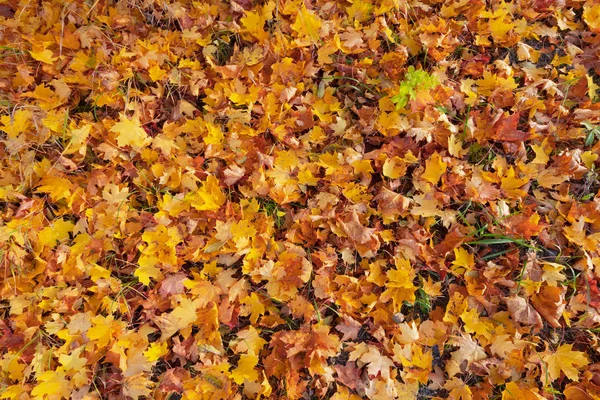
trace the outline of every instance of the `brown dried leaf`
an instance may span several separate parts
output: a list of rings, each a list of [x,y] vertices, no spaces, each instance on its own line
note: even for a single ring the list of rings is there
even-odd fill
[[[534,326],[539,329],[543,326],[543,323],[540,315],[524,298],[516,296],[512,296],[505,299],[508,309],[510,313],[514,320],[522,324],[527,325]]]

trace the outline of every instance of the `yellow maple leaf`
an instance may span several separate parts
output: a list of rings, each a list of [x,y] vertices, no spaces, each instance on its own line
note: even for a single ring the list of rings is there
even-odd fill
[[[473,79],[465,79],[461,81],[460,91],[467,96],[465,99],[465,104],[470,105],[468,106],[473,106],[477,103],[478,99],[478,94],[473,90],[473,86],[477,82]]]
[[[389,269],[386,274],[388,279],[386,286],[387,290],[381,295],[381,300],[385,302],[392,298],[392,303],[394,312],[399,312],[402,306],[404,301],[411,302],[411,303],[415,301],[415,292],[418,288],[413,285],[414,272],[408,260],[403,258],[396,259],[396,269]]]
[[[442,283],[441,281],[435,281],[430,277],[428,277],[426,281],[424,278],[421,278],[422,288],[423,290],[428,296],[433,297],[437,297],[442,295],[441,291]]]
[[[255,324],[258,320],[259,317],[265,313],[266,309],[264,305],[260,300],[257,294],[253,292],[248,296],[241,300],[241,302],[244,306],[243,311],[243,315],[250,315],[250,320],[252,324]]]
[[[528,388],[523,387],[515,382],[508,382],[506,385],[502,395],[502,400],[509,400],[534,399],[538,399],[542,400],[545,398]]]
[[[32,112],[26,109],[18,109],[11,115],[5,115],[0,118],[0,130],[5,132],[9,138],[14,139],[20,134],[26,131],[31,126]]]
[[[224,138],[224,134],[221,128],[217,125],[210,123],[206,123],[207,133],[205,137],[204,136],[204,141],[206,144],[219,145],[221,144]]]
[[[69,221],[64,221],[61,217],[61,219],[54,221],[52,225],[43,229],[39,232],[38,238],[41,245],[48,247],[53,247],[59,242],[64,241],[69,238],[69,234],[73,229],[75,225]]]
[[[238,362],[238,366],[231,372],[231,378],[238,384],[242,384],[246,380],[250,382],[254,382],[258,380],[258,372],[254,368],[258,362],[258,357],[253,354],[242,354]]]
[[[382,171],[384,176],[393,179],[397,179],[405,175],[407,168],[401,157],[395,156],[394,157],[386,159],[383,165]]]
[[[564,281],[567,277],[561,272],[566,268],[560,264],[547,261],[543,261],[540,263],[544,266],[542,267],[543,271],[542,280],[546,282],[551,286],[557,286],[559,283]]]
[[[480,317],[479,313],[476,309],[472,308],[464,311],[460,316],[460,317],[464,324],[464,328],[465,332],[485,337],[486,339],[491,340],[493,336],[494,329],[494,325],[488,321],[485,317]]]
[[[120,323],[115,322],[113,315],[105,317],[101,315],[97,315],[91,319],[93,326],[89,328],[86,334],[90,340],[97,340],[97,344],[99,348],[105,347],[113,339],[113,335],[120,332],[121,328]]]
[[[201,211],[214,211],[219,209],[226,201],[226,197],[219,185],[219,181],[216,177],[209,175],[201,188],[194,192],[190,192],[185,198],[190,204],[194,208]]]
[[[161,69],[159,65],[156,64],[151,67],[148,70],[149,75],[150,79],[154,82],[160,81],[167,75],[167,71]]]
[[[360,1],[353,1],[352,6],[345,8],[348,14],[348,18],[359,22],[363,22],[369,19],[371,16],[373,8],[373,5],[368,2]]]
[[[509,31],[517,25],[511,21],[509,5],[503,2],[493,11],[485,11],[480,14],[480,17],[489,18],[489,28],[493,39],[497,42],[502,42],[506,37]]]
[[[597,91],[600,87],[594,83],[593,77],[588,74],[586,74],[586,78],[588,86],[588,96],[593,102],[597,96],[598,97],[596,94]],[[599,26],[600,24],[600,15],[599,17]]]
[[[90,269],[89,272],[90,278],[92,282],[96,282],[100,279],[106,279],[110,278],[110,271],[105,268],[103,268],[97,264],[92,264]]]
[[[0,399],[12,399],[10,400],[18,399],[22,398],[25,391],[26,391],[26,387],[23,385],[19,383],[20,384],[13,385],[6,387],[3,388],[3,392],[1,393],[0,394]]]
[[[109,204],[113,204],[122,205],[125,200],[129,197],[129,190],[127,187],[123,187],[110,183],[103,187],[102,195],[103,199],[107,201]]]
[[[442,175],[446,172],[447,164],[443,161],[441,156],[436,152],[431,155],[431,156],[426,162],[426,167],[424,173],[420,176],[424,179],[435,185],[437,184]]]
[[[35,399],[53,398],[58,399],[65,398],[69,398],[71,394],[71,391],[69,387],[69,382],[66,378],[65,373],[61,371],[46,371],[39,374],[37,377],[38,384],[33,389],[31,393]]]
[[[171,316],[174,318],[175,324],[178,330],[186,328],[195,323],[198,318],[196,311],[198,308],[198,302],[188,299],[182,296],[179,301],[179,305],[172,311]]]
[[[258,12],[254,12],[248,11],[244,16],[239,19],[246,32],[255,37],[261,43],[269,37],[269,33],[264,29],[266,18]]]
[[[72,185],[71,182],[67,179],[51,177],[47,177],[42,180],[42,184],[36,191],[36,193],[48,193],[52,201],[56,202],[62,199],[68,199],[71,195],[71,189]]]
[[[71,354],[61,354],[59,357],[59,361],[64,371],[76,371],[80,370],[84,368],[88,361],[86,357],[81,357],[81,353],[82,353],[85,347],[81,346],[71,352]]]
[[[426,380],[432,365],[433,357],[431,352],[423,352],[423,348],[414,342],[413,344],[408,344],[404,346],[397,344],[394,347],[394,361],[399,362],[406,368],[410,368],[410,373],[411,378],[415,378],[421,380]]]
[[[26,365],[22,362],[17,353],[9,352],[4,354],[0,361],[0,370],[2,370],[9,379],[14,380],[20,380],[24,375],[23,371],[25,370]],[[5,397],[0,396],[1,399]]]
[[[451,156],[459,158],[463,156],[463,154],[467,152],[462,148],[462,140],[458,139],[455,134],[451,134],[449,138],[448,139],[448,150]]]
[[[536,144],[530,145],[536,156],[531,163],[536,164],[545,165],[548,163],[551,150],[547,143],[547,139],[544,139],[541,145],[534,145]]]
[[[79,128],[70,130],[71,139],[68,144],[65,148],[61,154],[66,155],[77,153],[84,155],[87,147],[87,141],[89,136],[91,132],[92,124],[86,124]]]
[[[467,270],[471,270],[475,263],[473,255],[469,253],[466,249],[461,247],[459,248],[455,248],[454,251],[455,259],[452,263],[452,271],[459,274],[463,274]]]
[[[587,151],[581,154],[581,159],[584,164],[587,168],[591,170],[594,164],[599,157],[598,154],[592,153],[591,151]]]
[[[547,366],[547,378],[549,378],[550,382],[546,381],[546,385],[560,377],[561,370],[565,375],[569,379],[576,381],[579,381],[579,369],[589,364],[587,357],[584,352],[576,351],[572,350],[572,344],[565,344],[558,347],[558,348],[554,353],[545,355],[543,359]]]
[[[507,175],[501,179],[501,187],[508,195],[512,197],[516,197],[525,196],[527,193],[523,190],[519,189],[530,181],[528,178],[517,178],[516,173],[512,165],[508,170]]]
[[[472,392],[469,386],[464,383],[460,378],[456,377],[451,377],[453,378],[445,382],[444,388],[449,392],[449,398],[459,400],[457,399],[464,400],[473,400]]]
[[[320,178],[319,177],[315,177],[312,173],[308,168],[304,167],[298,173],[298,183],[302,185],[315,186],[317,186],[320,180]]]
[[[150,284],[150,279],[157,279],[160,277],[161,273],[160,269],[155,266],[159,261],[155,256],[142,254],[138,261],[138,268],[134,272],[134,276],[138,278],[140,282],[146,286]]]
[[[231,230],[232,238],[234,242],[237,249],[242,250],[250,246],[252,238],[257,234],[257,231],[253,225],[249,220],[241,220],[231,225]]]
[[[320,40],[320,36],[319,32],[321,25],[321,19],[314,12],[307,10],[307,9],[303,2],[302,5],[297,15],[294,22],[291,27],[295,31],[301,36],[307,37],[311,38],[314,43]]]
[[[111,127],[110,131],[116,133],[116,139],[119,147],[129,146],[138,151],[152,142],[152,139],[148,137],[146,131],[142,128],[141,123],[137,115],[130,119],[123,113],[120,113],[120,121]]]
[[[37,61],[39,61],[46,64],[53,65],[54,65],[58,57],[55,57],[52,51],[46,48],[42,48],[40,49],[36,49],[36,51],[31,51],[29,52],[31,57]]]
[[[583,6],[583,19],[586,23],[591,29],[591,30],[596,32],[600,32],[600,4],[591,5],[595,2],[589,1]]]
[[[149,362],[153,362],[158,360],[169,352],[168,343],[166,342],[159,343],[154,341],[143,354]]]
[[[253,354],[258,355],[259,353],[267,342],[262,338],[260,336],[260,332],[252,325],[247,328],[237,333],[237,337],[231,344],[232,348],[235,348],[235,352],[245,352],[249,354]]]

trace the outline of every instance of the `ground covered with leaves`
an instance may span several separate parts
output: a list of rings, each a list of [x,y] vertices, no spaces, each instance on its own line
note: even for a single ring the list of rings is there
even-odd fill
[[[1,0],[0,17],[0,398],[5,399],[306,399],[600,399],[600,182],[600,5],[593,0],[427,1],[233,0],[227,1],[103,0],[40,1]]]

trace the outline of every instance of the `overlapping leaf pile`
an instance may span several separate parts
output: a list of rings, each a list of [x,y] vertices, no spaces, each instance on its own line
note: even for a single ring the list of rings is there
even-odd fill
[[[0,2],[0,250],[1,270],[0,399],[120,398],[197,399],[269,398],[394,399],[422,398],[487,399],[600,399],[600,289],[600,187],[597,170],[600,165],[600,6],[594,0],[308,1],[223,1],[103,0],[49,1],[5,0]]]

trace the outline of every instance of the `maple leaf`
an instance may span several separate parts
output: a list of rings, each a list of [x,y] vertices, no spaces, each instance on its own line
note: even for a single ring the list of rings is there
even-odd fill
[[[146,357],[148,361],[153,362],[158,360],[169,352],[167,342],[160,343],[156,342],[151,344],[147,350],[142,354]]]
[[[41,47],[43,48],[39,48],[34,51],[30,51],[29,53],[33,59],[34,59],[43,63],[51,65],[54,65],[58,57],[55,57],[53,52],[49,49],[45,48]]]
[[[543,281],[547,282],[551,286],[557,286],[561,282],[566,281],[566,276],[562,272],[565,268],[563,265],[546,261],[542,262],[543,266],[542,268],[544,272],[542,277]]]
[[[65,373],[60,371],[46,371],[39,374],[37,377],[38,384],[32,389],[31,393],[35,399],[44,399],[50,397],[61,399],[62,398],[69,398],[71,393],[69,382],[66,378]]]
[[[112,315],[105,317],[101,315],[97,315],[91,319],[92,325],[87,331],[86,336],[91,340],[97,340],[98,346],[103,347],[107,345],[112,339],[114,334],[120,331],[119,324],[116,324]]]
[[[600,5],[596,4],[597,5],[591,5],[594,4],[590,2],[586,2],[586,3],[583,7],[583,19],[586,23],[592,30],[596,32],[600,32]]]
[[[546,165],[550,159],[549,156],[548,150],[551,150],[547,143],[547,139],[543,139],[545,140],[539,145],[531,145],[532,149],[536,155],[536,156],[532,162],[534,164]]]
[[[403,176],[407,169],[401,158],[396,156],[396,157],[386,159],[382,169],[383,175],[391,179],[397,179]]]
[[[453,379],[448,380],[444,386],[446,390],[450,391],[448,398],[454,400],[471,400],[473,397],[472,392],[468,385],[466,385],[463,381],[456,377],[451,378]]]
[[[563,287],[547,286],[543,286],[540,291],[540,292],[532,296],[531,300],[534,307],[553,327],[557,328],[561,327],[559,320],[565,307],[564,296],[565,289]]]
[[[263,28],[266,22],[266,17],[262,13],[258,12],[254,12],[248,11],[240,20],[245,30],[257,39],[258,39],[260,43],[264,42],[269,36],[267,32]]]
[[[312,270],[310,262],[303,256],[302,252],[285,251],[279,255],[277,262],[273,264],[272,270],[267,276],[269,279],[266,285],[267,290],[272,297],[280,301],[287,301],[292,299],[302,285],[309,280]]]
[[[529,326],[533,326],[539,329],[543,326],[543,323],[540,315],[526,300],[521,297],[513,296],[505,299],[508,309],[515,321],[516,321]]]
[[[479,316],[479,312],[475,309],[471,309],[464,312],[459,316],[464,323],[464,329],[467,333],[476,334],[476,337],[484,337],[489,340],[491,340],[493,336],[494,329],[494,325],[488,321],[484,318]]]
[[[461,274],[472,269],[475,264],[474,256],[465,249],[461,247],[459,248],[455,248],[454,251],[455,259],[452,263],[453,266],[452,269],[455,273]]]
[[[487,357],[485,350],[468,334],[461,334],[461,336],[452,336],[450,342],[460,347],[459,349],[453,352],[451,358],[453,364],[447,366],[447,371],[450,376],[454,376],[461,371],[461,365],[465,360],[468,367],[473,362],[482,360]]]
[[[65,221],[62,218],[57,220],[50,226],[45,228],[39,232],[38,237],[40,243],[44,246],[50,247],[54,247],[58,243],[64,241],[69,238],[69,233],[74,229],[74,224],[69,221]]]
[[[198,301],[193,301],[184,297],[180,297],[178,306],[174,308],[170,315],[174,318],[175,326],[176,330],[184,329],[197,321],[198,317],[196,311],[198,307]]]
[[[74,350],[69,354],[63,354],[59,355],[59,362],[62,366],[65,371],[75,371],[84,369],[88,361],[88,359],[84,357],[81,357],[81,353],[83,352],[84,348],[83,346]]]
[[[70,133],[71,138],[68,144],[61,154],[66,155],[78,153],[84,155],[86,151],[88,139],[91,133],[92,125],[88,124],[75,129],[71,129],[69,133]]]
[[[130,146],[134,150],[139,151],[153,141],[148,136],[146,132],[141,125],[140,121],[136,113],[131,120],[123,113],[121,113],[119,122],[118,122],[111,127],[110,131],[116,133],[117,144],[120,147]]]
[[[256,293],[251,293],[250,295],[242,299],[241,302],[244,305],[246,310],[243,315],[250,314],[250,321],[254,324],[257,322],[259,317],[264,314],[266,310],[265,305],[261,301]]]
[[[295,21],[291,26],[293,30],[297,32],[299,35],[309,37],[313,42],[317,42],[320,38],[319,33],[320,28],[322,23],[320,18],[314,12],[307,10],[307,9],[303,2],[296,15]]]
[[[390,379],[390,368],[395,367],[391,359],[381,354],[378,349],[373,346],[369,346],[366,352],[360,356],[359,360],[363,363],[368,364],[367,370],[370,375],[374,377],[380,374],[385,379]]]
[[[253,382],[258,380],[258,372],[254,369],[258,362],[258,356],[251,354],[242,354],[238,362],[238,366],[231,372],[231,376],[234,381],[238,384],[242,384],[246,381]]]
[[[219,186],[219,182],[217,178],[211,175],[209,175],[206,180],[197,191],[188,193],[185,199],[196,209],[202,211],[212,211],[217,210],[225,203],[226,199],[225,195]]]
[[[506,385],[502,395],[502,400],[508,400],[531,399],[535,399],[542,400],[545,398],[539,394],[535,391],[529,388],[524,387],[516,382],[508,382]]]
[[[232,347],[233,347],[239,352],[246,352],[249,354],[256,354],[258,355],[263,347],[267,342],[259,336],[260,332],[252,326],[248,327],[250,328],[238,332],[236,340],[232,343]]]
[[[138,373],[140,374],[130,376],[125,379],[123,383],[123,393],[126,395],[131,397],[136,400],[140,397],[146,397],[150,396],[153,390],[155,383],[150,380],[144,373]]]
[[[559,378],[562,371],[568,379],[579,381],[579,370],[589,364],[589,361],[585,353],[572,350],[573,344],[563,344],[557,348],[554,352],[547,354],[543,357],[543,360],[546,364],[548,376],[545,384],[547,385]]]
[[[115,204],[122,205],[123,203],[130,195],[128,187],[120,188],[119,186],[112,184],[108,184],[103,188],[102,197],[110,203]]]
[[[521,349],[526,346],[527,342],[509,334],[501,334],[495,336],[491,348],[492,353],[497,355],[502,358],[506,358],[515,350]]]
[[[388,280],[386,283],[387,290],[381,295],[381,300],[385,302],[392,298],[393,304],[393,308],[395,312],[399,312],[405,300],[410,303],[415,302],[415,292],[418,288],[413,285],[414,272],[408,260],[404,259],[396,259],[396,269],[390,269],[387,273]]]
[[[180,294],[184,292],[184,282],[187,278],[186,274],[181,273],[177,273],[179,274],[172,275],[165,278],[161,283],[159,291],[162,296],[165,297],[172,294]]]
[[[67,199],[71,197],[72,183],[68,179],[52,177],[45,177],[42,181],[43,185],[39,186],[36,192],[41,193],[48,193],[53,201],[56,202],[62,199]]]

